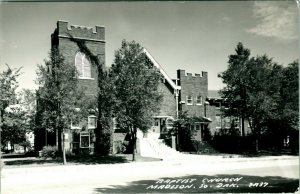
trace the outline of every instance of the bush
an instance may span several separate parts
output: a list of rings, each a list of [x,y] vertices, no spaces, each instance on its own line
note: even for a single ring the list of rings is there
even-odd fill
[[[116,141],[114,142],[115,154],[120,154],[124,153],[125,149],[125,147],[122,143],[122,141]]]
[[[25,157],[33,157],[37,156],[37,153],[33,150],[29,150],[31,151],[27,151],[25,154]]]
[[[57,157],[58,155],[58,150],[56,146],[47,146],[43,147],[43,148],[41,152],[41,157],[45,158],[43,159],[51,158],[53,159]]]

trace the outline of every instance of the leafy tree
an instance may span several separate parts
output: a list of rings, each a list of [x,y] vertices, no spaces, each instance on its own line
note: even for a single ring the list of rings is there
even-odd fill
[[[12,105],[8,107],[5,109],[5,113],[3,119],[2,133],[1,142],[3,145],[7,145],[8,141],[9,143],[10,141],[11,145],[22,143],[26,141],[25,135],[28,127],[26,121],[26,112],[23,108],[23,107],[17,104],[16,105]]]
[[[28,142],[26,142],[26,132],[33,131],[35,122],[35,113],[36,107],[35,102],[36,98],[35,97],[35,93],[28,89],[24,89],[17,93],[16,97],[15,104],[8,106],[5,110],[5,114],[3,120],[3,128],[2,139],[1,139],[3,144],[7,144],[9,142],[12,144],[22,144],[25,148],[29,146]]]
[[[244,125],[243,118],[247,118],[249,122],[252,133],[256,140],[256,150],[258,150],[258,140],[263,132],[265,133],[271,120],[278,120],[281,114],[278,111],[280,104],[280,95],[281,81],[283,77],[282,71],[282,67],[273,62],[269,57],[265,55],[253,57],[250,58],[250,50],[243,47],[242,43],[238,43],[236,50],[236,55],[229,55],[229,65],[227,70],[218,75],[226,85],[224,89],[221,90],[221,96],[229,101],[229,109],[224,111],[225,115],[230,116],[242,116],[242,123]],[[242,131],[244,131],[243,127]]]
[[[250,56],[250,50],[244,47],[242,43],[238,43],[238,44],[235,50],[237,54],[230,55],[228,63],[228,69],[218,75],[223,81],[226,85],[224,89],[220,92],[222,97],[230,99],[230,103],[233,109],[228,109],[227,115],[237,116],[241,116],[242,120],[242,136],[245,136],[244,121],[247,102],[247,92],[246,87],[247,83],[246,64],[249,60]]]
[[[193,142],[193,138],[195,131],[193,127],[192,130],[189,126],[193,119],[190,117],[188,115],[187,111],[183,112],[179,112],[178,119],[175,120],[173,124],[173,128],[169,131],[170,135],[176,135],[178,139],[177,150],[184,151],[194,151],[193,148],[194,147]]]
[[[3,122],[3,120],[5,112],[4,110],[10,105],[15,103],[16,99],[16,90],[18,86],[18,82],[17,79],[21,73],[20,74],[21,68],[15,69],[10,68],[7,64],[7,70],[0,72],[0,140],[1,138],[1,134]],[[1,146],[0,146],[1,148],[3,147]]]
[[[31,131],[35,128],[35,124],[36,108],[36,92],[29,89],[22,89],[17,95],[17,101],[23,108],[26,113],[25,116],[26,121],[28,128],[28,130],[32,130]]]
[[[299,148],[298,142],[299,142],[299,96],[299,72],[298,67],[299,69],[299,64],[298,60],[291,63],[283,69],[283,76],[281,80],[280,99],[278,103],[280,105],[278,111],[278,119],[274,121],[270,127],[279,129],[275,135],[273,130],[274,137],[290,137],[290,146],[293,152]],[[280,139],[282,142],[282,138]]]
[[[45,66],[39,65],[38,68],[38,82],[40,86],[38,93],[40,102],[43,109],[41,121],[41,125],[49,131],[56,131],[58,135],[58,151],[62,153],[64,165],[66,161],[64,145],[63,132],[68,130],[72,121],[81,118],[81,120],[86,117],[87,113],[87,109],[84,108],[82,99],[84,99],[84,95],[82,91],[78,86],[78,83],[76,67],[72,64],[66,63],[62,55],[57,48],[52,48],[49,56],[49,60],[45,60]]]
[[[205,126],[204,127],[201,131],[202,140],[204,141],[208,141],[211,139],[211,135],[208,127],[208,123],[204,124],[205,120],[201,117],[195,116],[189,116],[187,111],[180,111],[178,117],[174,122],[173,124],[173,128],[169,131],[169,136],[176,135],[177,137],[178,144],[177,145],[177,150],[184,151],[199,151],[197,147],[197,142],[200,142],[199,141],[195,139],[195,136],[197,131],[194,127],[190,127],[195,123],[203,123],[201,124]]]
[[[299,75],[298,77],[299,69],[298,71],[299,66],[299,62],[298,61],[294,61],[285,68],[283,70],[283,75],[281,93],[281,100],[280,104],[282,104],[283,110],[283,118],[287,123],[288,124],[287,128],[294,129],[298,129],[299,119]]]
[[[143,51],[143,49],[139,44],[134,41],[130,42],[123,40],[122,43],[121,48],[115,52],[115,58],[111,68],[111,76],[114,80],[116,99],[116,108],[115,112],[117,121],[120,127],[126,129],[130,132],[133,145],[133,162],[135,158],[137,134],[137,128],[144,132],[147,132],[153,120],[152,116],[158,111],[161,98],[161,96],[158,90],[158,86],[161,76],[160,72],[154,66]]]

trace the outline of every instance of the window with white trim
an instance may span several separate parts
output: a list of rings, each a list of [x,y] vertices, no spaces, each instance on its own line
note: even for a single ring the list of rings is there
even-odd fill
[[[202,105],[202,96],[198,95],[196,98],[196,105]]]
[[[89,116],[88,119],[88,128],[91,129],[95,129],[96,127],[96,116]]]
[[[187,105],[193,105],[193,100],[192,95],[189,95],[186,97]]]
[[[88,132],[81,132],[80,135],[80,148],[89,148],[90,146],[90,133]]]
[[[81,52],[77,52],[75,58],[75,65],[78,73],[78,77],[81,78],[91,78],[91,64],[88,58],[85,54]]]
[[[225,128],[230,128],[231,126],[231,121],[230,117],[225,117],[224,120],[225,123],[224,124]]]

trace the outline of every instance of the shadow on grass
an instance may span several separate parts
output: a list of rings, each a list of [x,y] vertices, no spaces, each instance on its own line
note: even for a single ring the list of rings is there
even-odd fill
[[[129,161],[123,156],[70,156],[68,157],[67,158],[67,163],[70,164],[83,164],[87,165],[100,164],[108,164],[125,163]],[[25,159],[18,159],[10,161],[4,161],[4,164],[8,166],[33,165],[39,165],[56,164],[58,165],[63,163],[62,159],[60,158],[47,160],[40,158],[29,159],[23,158]]]
[[[223,174],[219,174],[214,176],[200,175],[176,177],[164,177],[165,182],[156,182],[159,180],[143,180],[131,182],[126,185],[113,185],[109,188],[98,188],[94,189],[95,192],[104,193],[274,193],[283,192],[294,193],[297,189],[299,185],[299,179],[294,179],[286,178],[275,176],[267,176],[263,177],[257,176],[247,176],[239,174],[233,174],[229,175]],[[226,178],[231,179],[229,178],[237,179],[242,178],[237,181],[225,182]],[[173,182],[168,184],[166,179],[177,181],[177,183]],[[180,181],[186,182],[191,181],[190,183],[181,183]],[[212,182],[208,182],[208,180],[215,180]],[[193,181],[192,180],[192,179],[197,179]],[[230,185],[233,183],[235,185]],[[215,179],[219,179],[218,181]]]

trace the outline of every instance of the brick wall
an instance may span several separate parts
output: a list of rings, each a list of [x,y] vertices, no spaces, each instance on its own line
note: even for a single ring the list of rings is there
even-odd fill
[[[208,93],[208,89],[207,72],[202,72],[202,74],[197,74],[193,75],[189,73],[185,74],[185,70],[177,70],[177,78],[178,78],[181,89],[179,97],[179,102],[181,101],[185,101],[185,103],[180,105],[180,109],[183,111],[188,111],[189,116],[197,116],[199,117],[204,116],[204,103]],[[193,100],[193,104],[191,105],[187,105],[187,101],[186,96],[191,95]],[[202,96],[202,104],[200,105],[196,105],[196,100],[197,96]]]
[[[171,116],[174,118],[176,118],[176,100],[174,95],[174,91],[168,83],[169,82],[160,82],[158,88],[159,92],[163,95],[163,97],[162,101],[160,105],[160,110],[158,115],[155,116]]]
[[[210,130],[212,135],[213,135],[221,130],[219,129],[224,128],[225,128],[224,123],[225,116],[223,114],[221,110],[222,109],[217,108],[214,104],[209,104],[211,105],[207,105],[206,108],[207,117],[211,119],[212,121],[209,125]],[[249,135],[251,132],[250,125],[249,127],[249,123],[246,118],[244,121],[245,135]],[[217,127],[216,115],[221,117],[221,128],[220,127]],[[239,122],[238,125],[240,133],[242,136],[241,118],[238,118]],[[232,117],[231,119],[233,119]]]
[[[75,65],[75,57],[76,53],[80,50],[77,43],[74,41],[72,41],[70,37],[77,39],[79,39],[84,42],[85,46],[90,50],[93,55],[98,57],[105,65],[105,44],[104,37],[105,39],[104,27],[100,27],[96,26],[96,30],[93,30],[93,28],[76,26],[70,26],[69,28],[68,22],[58,21],[57,23],[57,27],[55,31],[51,36],[52,40],[52,46],[57,46],[67,62]],[[87,95],[96,95],[98,86],[97,85],[98,82],[97,77],[98,73],[97,72],[97,67],[92,63],[91,70],[91,79],[79,79],[79,87],[83,87],[83,88]]]

